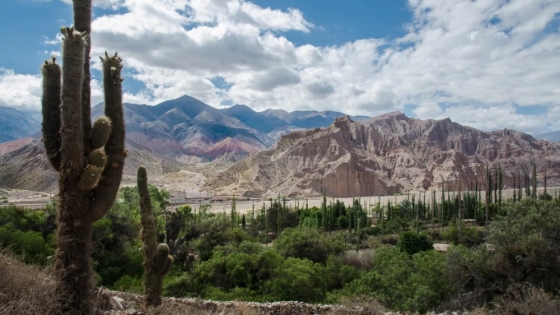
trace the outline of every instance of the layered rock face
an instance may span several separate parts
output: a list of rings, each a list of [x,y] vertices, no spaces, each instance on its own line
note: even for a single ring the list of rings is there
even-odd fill
[[[556,185],[560,177],[560,143],[534,139],[531,135],[512,130],[485,132],[455,123],[449,119],[439,120],[422,120],[409,118],[398,111],[357,123],[352,121],[348,116],[337,118],[333,124],[326,128],[296,131],[284,136],[272,149],[250,155],[247,159],[235,164],[226,171],[215,176],[207,181],[206,188],[218,194],[243,194],[247,196],[280,195],[294,196],[319,194],[324,190],[330,197],[348,197],[385,195],[412,190],[426,191],[440,188],[443,180],[451,190],[465,190],[474,187],[476,181],[483,187],[486,179],[486,165],[491,168],[499,163],[503,170],[503,183],[505,188],[513,186],[513,176],[528,171],[532,161],[536,161],[540,186],[546,167],[549,186]]]

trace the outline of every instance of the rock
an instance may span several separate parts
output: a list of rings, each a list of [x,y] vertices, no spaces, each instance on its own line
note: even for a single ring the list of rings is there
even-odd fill
[[[546,164],[549,188],[560,183],[560,143],[535,139],[530,135],[510,129],[486,132],[463,126],[448,119],[438,120],[424,120],[408,118],[399,111],[358,123],[347,117],[339,117],[327,128],[298,131],[283,136],[272,149],[253,154],[246,159],[233,165],[227,170],[208,179],[205,188],[227,196],[233,192],[251,197],[260,197],[267,194],[291,196],[318,195],[324,190],[329,197],[347,197],[389,195],[410,190],[422,191],[439,190],[444,179],[446,188],[453,190],[466,190],[478,182],[481,189],[486,180],[486,166],[500,163],[503,170],[503,183],[506,188],[513,187],[513,176],[527,168],[533,159],[537,161],[539,183],[541,187]]]
[[[113,309],[118,310],[124,310],[124,305],[123,307],[124,300],[121,298],[117,296],[112,296],[110,300],[111,306]]]

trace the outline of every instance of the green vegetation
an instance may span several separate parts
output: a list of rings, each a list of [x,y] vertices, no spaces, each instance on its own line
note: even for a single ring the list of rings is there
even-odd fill
[[[500,191],[492,192],[492,202],[487,206],[476,189],[472,192],[444,194],[442,198],[413,196],[399,203],[375,204],[368,208],[356,199],[349,206],[337,200],[329,203],[324,199],[321,207],[288,208],[282,199],[272,200],[254,211],[243,214],[232,205],[233,211],[210,212],[206,206],[195,209],[184,206],[173,212],[166,210],[170,194],[151,185],[142,189],[149,192],[154,221],[153,234],[159,243],[167,243],[163,257],[170,253],[175,259],[169,273],[162,278],[164,295],[219,300],[264,301],[291,300],[319,303],[334,303],[375,299],[386,307],[398,311],[424,312],[437,309],[458,309],[502,305],[521,284],[533,286],[525,291],[545,300],[554,297],[560,284],[560,266],[557,262],[560,252],[560,200],[557,194],[552,198],[520,198],[516,188],[516,199],[500,199]],[[142,284],[144,273],[141,237],[140,199],[136,187],[124,187],[119,194],[119,199],[104,218],[94,224],[93,261],[98,283],[110,288],[137,293],[147,293]],[[53,205],[42,211],[31,211],[11,206],[0,214],[0,244],[23,256],[27,263],[49,265],[54,246]],[[433,250],[433,242],[444,242],[452,245],[446,253]],[[490,221],[485,223],[487,207]],[[496,175],[490,171],[493,182]]]

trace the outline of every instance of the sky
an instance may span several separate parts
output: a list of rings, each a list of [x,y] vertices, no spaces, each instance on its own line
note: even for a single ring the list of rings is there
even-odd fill
[[[484,130],[511,128],[535,134],[560,129],[560,0],[299,0],[93,0],[94,8],[92,39],[92,103],[102,101],[98,55],[118,51],[124,60],[124,98],[126,102],[152,105],[187,94],[218,108],[244,103],[258,112],[270,108],[288,110],[337,110],[348,114],[373,116],[399,110],[411,117],[437,119],[449,118],[459,123]],[[0,6],[0,100],[0,106],[8,106],[23,110],[39,110],[41,87],[40,65],[52,55],[60,55],[61,37],[59,29],[72,23],[71,0],[2,0]]]

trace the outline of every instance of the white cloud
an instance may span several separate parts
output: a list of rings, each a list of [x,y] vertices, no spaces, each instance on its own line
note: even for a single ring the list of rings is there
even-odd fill
[[[62,33],[57,33],[54,39],[51,39],[46,36],[43,36],[43,44],[50,45],[61,45],[63,37]]]
[[[36,110],[41,101],[41,78],[37,75],[29,75],[17,74],[12,70],[6,69],[0,67],[0,92],[0,106],[7,106],[25,110]]]
[[[0,67],[0,97],[0,106],[14,107],[23,110],[40,110],[42,94],[42,77],[38,74],[34,75],[26,74],[16,74],[13,70]],[[103,95],[102,88],[97,80],[91,80],[91,86],[92,104],[97,104],[103,100]]]
[[[560,33],[560,29],[544,31],[551,22],[560,17],[560,2],[556,0],[457,0],[453,1],[427,0],[408,0],[414,19],[406,26],[407,34],[395,40],[364,39],[335,46],[295,45],[282,35],[286,31],[313,32],[317,27],[305,19],[303,13],[295,9],[283,11],[264,8],[243,0],[94,0],[94,5],[121,9],[118,13],[95,17],[93,24],[93,56],[102,54],[106,50],[119,52],[133,78],[143,83],[146,87],[138,94],[125,93],[126,101],[152,104],[186,94],[215,106],[224,101],[246,104],[259,111],[267,108],[337,110],[353,114],[373,115],[412,106],[416,116],[424,118],[442,118],[448,116],[453,120],[483,129],[510,127],[528,131],[560,129]],[[516,106],[544,105],[551,108],[550,113],[529,116],[516,113]],[[228,88],[212,84],[211,78],[222,77]]]

